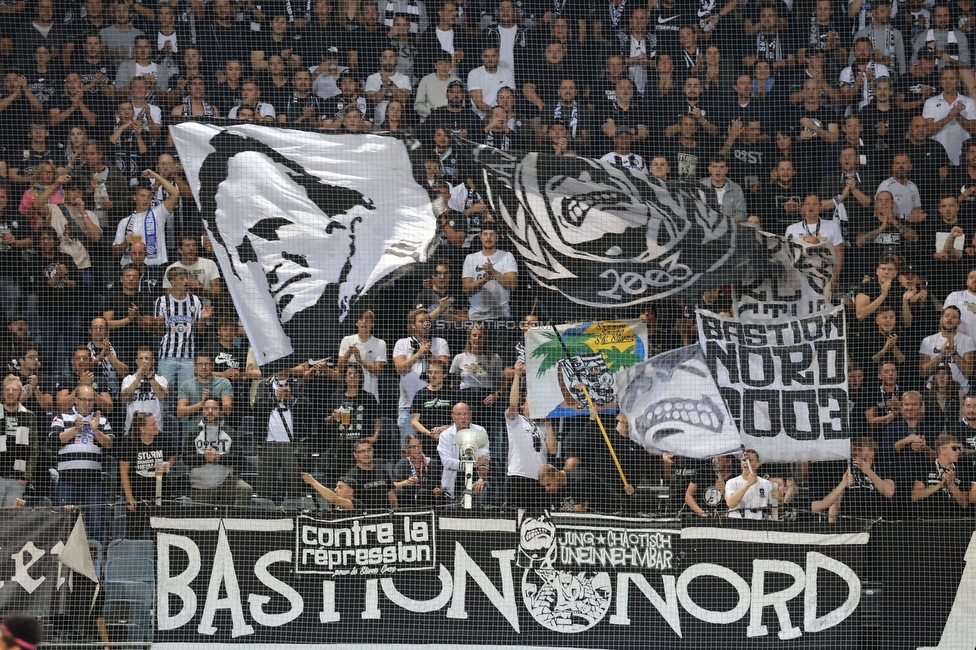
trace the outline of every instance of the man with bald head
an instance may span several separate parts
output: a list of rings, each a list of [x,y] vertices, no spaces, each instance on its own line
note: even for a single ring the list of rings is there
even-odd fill
[[[481,425],[471,423],[471,409],[465,402],[459,402],[452,408],[452,417],[453,423],[449,428],[442,432],[438,441],[438,451],[443,467],[441,486],[445,493],[452,499],[459,498],[465,491],[465,477],[460,456],[461,450],[457,440],[458,432],[467,429],[472,429],[487,433]],[[485,490],[488,486],[489,461],[490,461],[489,445],[487,443],[475,452],[473,493],[477,502],[486,500]]]

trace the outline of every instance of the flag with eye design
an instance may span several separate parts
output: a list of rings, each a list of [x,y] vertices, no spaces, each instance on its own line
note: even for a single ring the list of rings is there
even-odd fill
[[[330,332],[350,314],[356,299],[368,289],[394,277],[409,264],[426,261],[437,223],[426,191],[415,182],[404,143],[396,138],[368,135],[332,135],[248,124],[222,126],[188,122],[169,127],[189,184],[206,225],[221,272],[260,365],[285,366],[325,355],[321,337],[308,334]]]

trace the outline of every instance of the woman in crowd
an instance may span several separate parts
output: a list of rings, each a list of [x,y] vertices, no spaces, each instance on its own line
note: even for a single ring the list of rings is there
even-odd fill
[[[37,166],[31,187],[26,190],[22,196],[19,208],[20,213],[30,218],[31,229],[36,230],[39,225],[46,223],[48,216],[48,211],[46,207],[49,204],[61,204],[65,198],[62,186],[70,180],[70,176],[66,175],[58,176],[53,162],[45,161]]]
[[[489,429],[496,422],[499,411],[496,407],[504,366],[499,355],[489,350],[488,331],[481,326],[476,326],[470,331],[466,345],[463,351],[454,357],[449,371],[452,377],[452,386],[460,390],[459,401],[467,403],[472,410],[473,422]]]

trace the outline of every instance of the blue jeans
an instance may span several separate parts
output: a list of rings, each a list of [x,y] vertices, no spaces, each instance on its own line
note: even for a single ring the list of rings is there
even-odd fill
[[[412,419],[411,411],[409,407],[405,408],[398,408],[398,414],[397,423],[400,433],[400,449],[403,449],[407,434],[416,433],[413,428],[411,423]]]
[[[75,485],[62,481],[58,481],[55,488],[55,499],[58,506],[72,505],[81,506],[88,539],[101,541],[101,526],[103,517],[104,501],[104,487],[100,482],[92,485]]]
[[[175,417],[180,384],[194,378],[194,360],[174,357],[161,357],[157,363],[157,373],[167,379],[168,383],[167,389],[169,397],[163,401],[164,412]]]

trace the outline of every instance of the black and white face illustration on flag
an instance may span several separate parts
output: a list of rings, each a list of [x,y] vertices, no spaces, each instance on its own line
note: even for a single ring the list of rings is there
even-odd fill
[[[691,458],[708,458],[728,454],[741,449],[741,440],[734,421],[709,372],[700,346],[693,345],[666,352],[624,370],[621,384],[624,388],[618,400],[619,407],[629,422],[629,437],[654,454],[669,453]]]
[[[414,181],[404,146],[398,139],[371,136],[337,136],[250,125],[237,125],[225,128],[196,123],[186,123],[170,127],[188,179],[208,229],[222,272],[261,366],[293,354],[315,356],[315,336],[308,335],[345,319],[351,304],[361,293],[411,262],[424,260],[437,225],[426,192]]]

